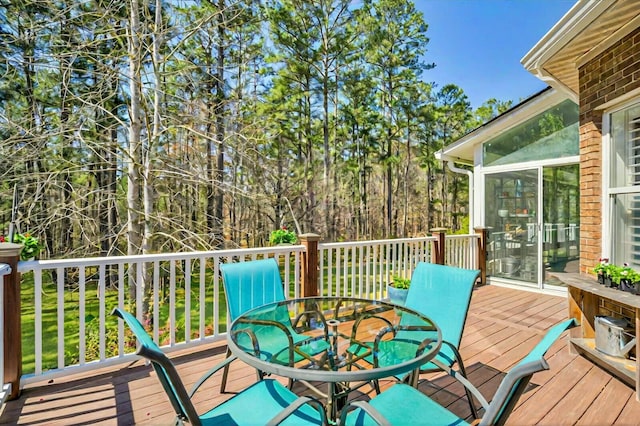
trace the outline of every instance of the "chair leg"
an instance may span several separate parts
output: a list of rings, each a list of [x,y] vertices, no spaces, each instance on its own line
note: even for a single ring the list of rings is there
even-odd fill
[[[469,403],[470,409],[474,419],[479,419],[478,413],[474,401],[471,391],[465,386],[464,389]],[[462,376],[467,379],[466,371],[463,363],[462,358],[458,350],[454,347],[452,347],[459,367],[459,371]]]
[[[221,393],[225,393],[229,368],[230,363],[229,365],[228,363],[223,369],[223,373],[222,375],[220,391]],[[229,348],[227,348],[225,358],[229,358],[231,356],[231,352]]]

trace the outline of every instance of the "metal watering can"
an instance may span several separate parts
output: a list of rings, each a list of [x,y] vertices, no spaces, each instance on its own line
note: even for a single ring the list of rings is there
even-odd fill
[[[597,350],[608,355],[626,358],[629,358],[629,352],[635,347],[636,341],[636,336],[630,331],[633,331],[628,321],[624,319],[605,316],[596,316],[594,321],[595,325],[595,342]]]

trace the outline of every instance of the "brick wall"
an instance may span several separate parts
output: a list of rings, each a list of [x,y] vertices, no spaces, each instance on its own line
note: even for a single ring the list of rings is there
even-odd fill
[[[602,189],[602,111],[594,110],[599,106],[617,98],[640,86],[640,28],[638,28],[597,57],[579,68],[580,148],[581,202],[580,200],[581,219],[580,248],[581,252],[580,273],[588,273],[601,256],[602,222],[601,218],[602,212],[601,199]]]

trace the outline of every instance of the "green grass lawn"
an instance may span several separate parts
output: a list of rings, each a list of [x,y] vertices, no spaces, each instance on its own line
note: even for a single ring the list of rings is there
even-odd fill
[[[43,273],[42,298],[42,370],[54,369],[58,367],[58,310],[57,306],[58,292],[56,284]],[[22,276],[21,292],[23,373],[27,374],[35,372],[35,299],[33,277],[33,273],[27,273]],[[80,291],[67,287],[64,292],[64,343],[65,365],[72,365],[79,362],[80,325]],[[85,290],[85,330],[86,350],[85,361],[99,360],[100,301],[97,282],[88,281]],[[106,357],[117,355],[117,331],[118,319],[109,313],[118,305],[118,289],[106,289],[105,294],[105,321]],[[176,326],[175,341],[185,341],[185,285],[181,282],[175,290],[175,320]],[[194,275],[191,284],[191,322],[190,329],[192,338],[199,338],[200,318],[199,311],[201,302],[199,298],[200,290],[199,279]],[[168,288],[160,297],[159,307],[160,345],[169,344],[169,293]],[[212,334],[213,326],[213,286],[209,275],[206,280],[205,297],[205,334]],[[226,302],[222,284],[220,284],[218,298],[221,332],[226,331]],[[127,343],[132,351],[135,346],[133,339],[129,338]],[[125,309],[133,311],[131,306],[125,301]]]

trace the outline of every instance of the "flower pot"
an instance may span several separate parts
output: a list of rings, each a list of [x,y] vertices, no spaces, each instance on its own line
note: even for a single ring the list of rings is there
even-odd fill
[[[640,292],[640,282],[638,282],[632,283],[630,280],[626,279],[621,279],[619,288],[620,290],[634,294],[639,294]]]
[[[605,277],[606,276],[602,273],[598,273],[597,275],[597,279],[599,284],[604,285]]]
[[[613,284],[611,277],[607,276],[605,276],[604,279],[604,286],[607,287],[612,287],[614,286],[614,282]]]
[[[387,285],[387,293],[389,298],[391,302],[400,305],[404,306],[408,293],[408,289],[400,289]]]

